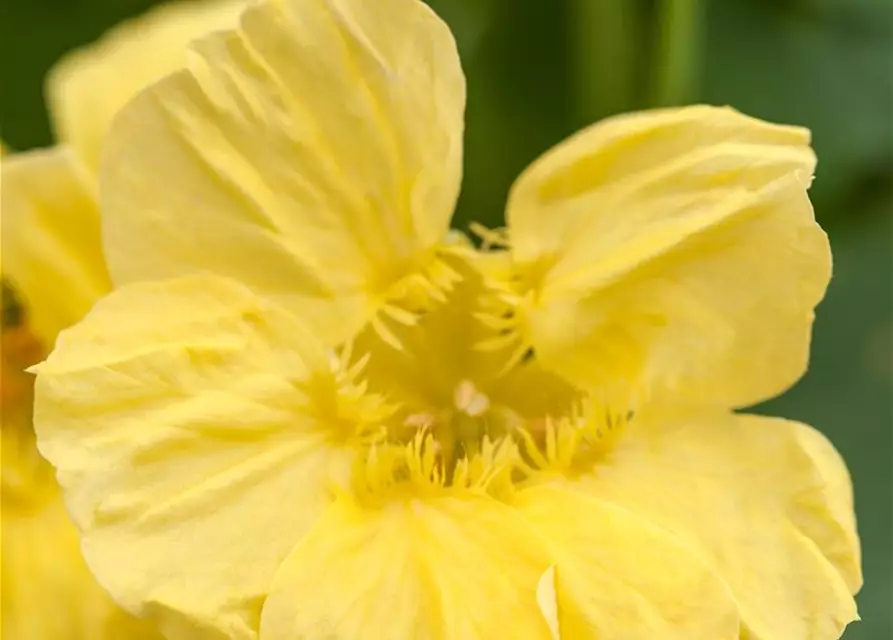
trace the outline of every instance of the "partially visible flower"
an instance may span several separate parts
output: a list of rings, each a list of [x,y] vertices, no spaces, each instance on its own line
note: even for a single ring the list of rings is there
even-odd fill
[[[598,123],[546,154],[520,177],[510,195],[505,232],[482,230],[484,249],[447,230],[460,185],[465,86],[452,35],[430,9],[415,0],[271,0],[246,8],[237,28],[195,42],[190,66],[140,93],[119,115],[108,139],[101,172],[104,243],[115,291],[60,337],[56,350],[38,368],[36,423],[42,449],[57,467],[92,570],[127,609],[154,619],[169,639],[624,638],[730,640],[830,640],[853,619],[861,575],[849,476],[831,445],[809,426],[730,410],[779,393],[803,374],[813,313],[830,278],[830,252],[805,194],[815,165],[807,131],[758,121],[726,108],[700,107],[635,114]]]
[[[118,28],[92,46],[67,58],[52,72],[48,88],[64,144],[55,148],[4,155],[2,162],[2,255],[0,259],[3,312],[0,357],[2,460],[2,637],[26,639],[86,639],[158,637],[154,628],[123,613],[96,583],[83,561],[76,531],[67,518],[53,470],[37,451],[31,420],[34,376],[24,370],[46,357],[60,331],[81,319],[111,285],[100,246],[100,227],[94,174],[99,144],[115,111],[142,86],[185,64],[187,39],[235,20],[237,4],[231,2],[170,5]]]
[[[81,318],[109,286],[99,244],[98,217],[89,181],[80,179],[66,150],[52,149],[3,158],[0,170],[2,185],[2,269],[2,325],[0,331],[0,435],[2,439],[2,564],[2,610],[2,637],[41,640],[72,639],[157,638],[149,624],[135,621],[121,611],[95,582],[83,560],[76,530],[67,517],[51,466],[38,454],[32,425],[33,377],[26,369],[44,358],[60,330]]]
[[[141,16],[120,23],[95,42],[63,58],[47,75],[46,92],[52,118],[51,122],[58,142],[71,147],[90,172],[94,173],[98,168],[103,140],[114,117],[127,101],[147,85],[186,65],[188,43],[199,35],[233,25],[246,0],[181,0],[159,5]]]

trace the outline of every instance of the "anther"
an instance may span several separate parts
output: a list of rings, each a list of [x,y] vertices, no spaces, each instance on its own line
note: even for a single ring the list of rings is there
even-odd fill
[[[454,404],[456,408],[463,413],[471,417],[479,417],[486,413],[490,406],[490,401],[488,397],[477,389],[473,382],[464,379],[456,388],[454,394]]]

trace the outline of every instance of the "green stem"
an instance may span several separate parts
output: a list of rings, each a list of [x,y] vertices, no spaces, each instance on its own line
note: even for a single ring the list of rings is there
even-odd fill
[[[573,0],[571,6],[569,31],[575,68],[576,118],[581,122],[591,122],[612,114],[633,109],[635,102],[636,54],[639,47],[637,16],[638,3],[633,0]]]
[[[703,25],[702,15],[703,7],[700,0],[658,0],[658,33],[655,60],[653,65],[654,83],[652,102],[655,106],[669,106],[685,104],[694,99],[696,94]]]

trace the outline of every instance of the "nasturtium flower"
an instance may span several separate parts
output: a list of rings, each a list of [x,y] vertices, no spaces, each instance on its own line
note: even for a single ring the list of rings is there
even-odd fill
[[[57,147],[4,155],[2,162],[2,326],[0,360],[2,459],[2,596],[2,636],[7,638],[48,639],[158,638],[151,624],[137,621],[114,604],[89,571],[83,560],[76,529],[68,519],[52,467],[39,454],[32,425],[33,376],[25,370],[45,357],[60,331],[80,320],[98,299],[109,291],[111,284],[102,255],[95,175],[98,146],[109,125],[113,112],[146,84],[185,64],[188,39],[235,21],[240,6],[231,2],[176,5],[159,8],[112,31],[98,42],[62,60],[51,73],[47,87],[61,141]]]
[[[812,316],[830,277],[830,251],[806,197],[815,162],[806,130],[762,122],[727,108],[700,106],[622,116],[598,123],[547,153],[519,178],[509,197],[506,230],[478,229],[481,247],[448,228],[461,177],[465,85],[453,37],[433,12],[418,0],[269,0],[248,6],[236,28],[195,41],[190,64],[141,92],[119,114],[105,143],[100,179],[104,248],[115,289],[67,332],[37,370],[35,421],[42,452],[55,464],[92,571],[125,608],[154,620],[168,639],[621,638],[730,640],[831,639],[857,616],[853,598],[862,578],[849,476],[832,445],[808,425],[732,411],[783,391],[805,370]]]
[[[25,369],[43,359],[61,329],[79,320],[110,286],[100,251],[98,214],[88,180],[81,180],[65,150],[56,149],[5,156],[0,163],[2,187],[2,324],[0,330],[0,435],[2,439],[2,510],[2,575],[0,609],[2,637],[41,640],[70,639],[158,638],[149,623],[136,621],[115,605],[89,572],[80,551],[77,531],[68,518],[52,468],[38,453],[32,426],[33,376]]]

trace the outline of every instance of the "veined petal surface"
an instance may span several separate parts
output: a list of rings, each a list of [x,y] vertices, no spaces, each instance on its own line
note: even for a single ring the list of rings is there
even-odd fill
[[[858,617],[852,596],[861,586],[860,550],[854,522],[850,479],[841,459],[824,437],[807,425],[760,416],[674,410],[637,416],[612,453],[594,471],[575,482],[575,489],[621,506],[680,536],[706,559],[729,586],[739,607],[745,636],[753,640],[830,640],[839,638],[845,626]]]
[[[120,288],[100,302],[83,322],[61,335],[56,349],[37,370],[35,423],[40,449],[57,469],[71,515],[82,532],[85,557],[100,581],[128,610],[154,620],[168,639],[255,639],[261,605],[278,566],[329,501],[333,484],[343,479],[351,459],[343,438],[312,415],[312,398],[301,385],[328,365],[322,351],[316,352],[304,326],[239,285],[212,276],[191,276],[172,281],[136,284]]]
[[[738,616],[726,586],[704,562],[661,529],[624,510],[571,491],[542,487],[521,492],[516,505],[507,505],[486,496],[460,492],[425,497],[401,496],[383,505],[368,506],[347,497],[335,503],[284,563],[262,612],[261,640],[288,638],[362,640],[370,638],[428,638],[434,640],[467,640],[499,637],[553,639],[557,616],[546,616],[539,604],[540,581],[551,566],[555,571],[558,637],[584,640],[608,637],[702,640],[735,640],[738,636]]]
[[[277,576],[261,618],[261,640],[279,640],[285,638],[360,640],[390,640],[398,638],[424,638],[428,640],[470,640],[505,637],[527,640],[550,640],[548,625],[536,603],[537,580],[550,564],[546,551],[515,511],[487,497],[446,495],[438,498],[397,500],[388,505],[367,507],[347,497],[335,503],[291,554]]]
[[[217,33],[194,44],[189,70],[176,73],[140,94],[113,124],[102,166],[104,235],[110,268],[115,284],[205,270],[229,276],[277,297],[309,318],[330,343],[338,343],[361,328],[402,278],[427,270],[447,232],[460,183],[465,84],[452,34],[433,12],[419,0],[272,0],[250,6],[242,15],[238,30]]]
[[[0,234],[2,238],[2,274],[23,298],[31,328],[49,349],[60,331],[79,320],[111,286],[101,248],[99,215],[93,184],[69,149],[62,147],[6,155],[0,163],[0,199]]]
[[[102,143],[114,116],[131,98],[147,85],[178,69],[185,67],[187,62],[187,45],[194,38],[217,29],[234,26],[239,13],[246,3],[242,0],[187,0],[161,5],[138,17],[119,24],[94,43],[66,56],[51,69],[46,81],[46,93],[57,138],[74,149],[79,158],[93,174],[98,170]]]
[[[583,385],[596,386],[620,379],[653,394],[672,393],[675,400],[707,400],[721,406],[746,406],[780,393],[798,379],[806,367],[813,309],[823,296],[830,276],[830,254],[825,234],[817,225],[806,193],[815,164],[807,130],[762,122],[729,109],[700,106],[618,116],[590,127],[548,152],[523,173],[511,191],[507,212],[510,246],[520,298],[521,332],[546,366]]]
[[[535,531],[541,535],[555,563],[559,630],[562,638],[597,640],[601,638],[671,640],[737,640],[739,636],[738,614],[726,585],[702,559],[675,535],[619,506],[566,489],[559,484],[538,486],[518,492],[516,503]]]

